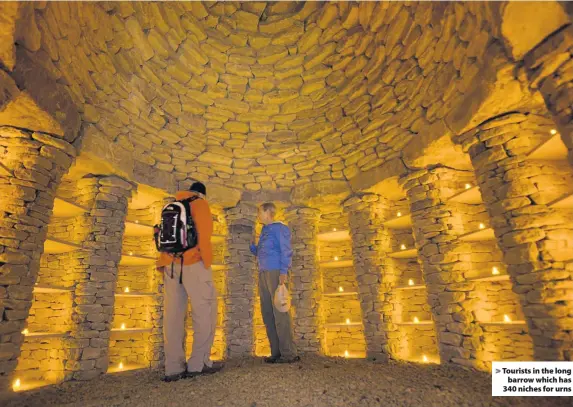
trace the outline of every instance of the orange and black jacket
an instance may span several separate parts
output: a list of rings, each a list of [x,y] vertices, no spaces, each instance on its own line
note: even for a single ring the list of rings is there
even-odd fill
[[[211,267],[213,255],[212,250],[211,239],[213,231],[213,221],[212,216],[208,202],[204,199],[200,198],[190,202],[191,214],[197,230],[198,238],[198,242],[197,246],[184,252],[183,255],[183,265],[191,265],[203,261],[205,268]],[[161,267],[171,265],[174,260],[174,255],[166,253],[161,253],[156,267]],[[199,194],[191,191],[179,191],[176,195],[176,200],[183,200]]]

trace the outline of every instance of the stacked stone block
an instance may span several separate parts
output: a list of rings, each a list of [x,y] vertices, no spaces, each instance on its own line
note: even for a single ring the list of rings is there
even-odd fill
[[[13,374],[24,338],[21,332],[24,328],[33,299],[32,291],[40,268],[40,259],[54,200],[55,192],[61,178],[70,166],[75,155],[75,149],[67,142],[58,137],[43,133],[23,130],[4,126],[0,128],[0,197],[0,268],[0,327],[0,392],[8,390],[13,379]]]
[[[544,171],[545,164],[533,161],[527,155],[533,148],[530,135],[535,133],[548,134],[552,125],[546,119],[533,115],[510,113],[492,119],[463,135],[460,141],[469,152],[486,207],[513,284],[513,289],[519,296],[533,342],[535,358],[539,360],[571,360],[573,341],[573,270],[570,265],[573,258],[573,242],[572,217],[569,211],[549,207],[544,200],[545,191],[551,188],[551,174]]]
[[[395,284],[390,296],[391,308],[391,320],[396,324],[392,326],[397,330],[391,334],[395,337],[393,355],[399,359],[419,362],[424,361],[424,356],[429,360],[436,360],[437,346],[436,336],[433,326],[425,324],[432,320],[431,311],[427,301],[427,293],[421,268],[416,255],[416,258],[391,258],[387,260],[389,267],[393,272]],[[398,228],[387,228],[392,252],[400,252],[416,248],[411,226]],[[384,213],[386,219],[391,220],[406,216],[410,212],[406,198],[397,201],[387,202]],[[410,287],[410,280],[416,287],[405,291],[404,287]],[[422,323],[418,325],[411,325],[416,319]]]
[[[121,363],[124,369],[135,367],[161,367],[163,363],[163,275],[156,271],[155,262],[148,265],[129,266],[125,265],[119,265],[114,310],[113,334],[110,345],[110,368],[117,368]],[[148,227],[148,233],[135,236],[124,235],[122,246],[122,254],[128,256],[132,254],[137,256],[156,257],[156,250],[153,238],[153,230]],[[148,207],[135,209],[129,207],[126,217],[126,221],[149,227],[159,222],[162,207],[169,202],[172,198],[165,198],[156,201]],[[146,332],[118,332],[123,323],[126,329],[133,328],[144,329]],[[126,294],[126,288],[132,296],[116,295]]]
[[[337,205],[333,207],[325,206],[322,210],[318,225],[318,233],[326,233],[335,231],[348,230],[348,219],[347,215],[343,212],[343,208]]]
[[[134,188],[132,184],[114,176],[108,177],[87,177],[82,182],[81,189],[88,191],[93,203],[89,215],[92,220],[91,230],[83,246],[89,254],[82,262],[88,266],[86,273],[81,276],[75,287],[72,317],[74,325],[70,335],[69,356],[66,362],[66,370],[70,371],[69,377],[78,380],[88,380],[107,372],[109,360],[110,331],[112,326],[114,303],[114,295],[117,283],[118,266],[121,256],[121,251],[128,201]]]
[[[543,96],[546,104],[553,117],[561,136],[569,151],[569,162],[573,166],[573,112],[572,108],[573,92],[572,82],[573,50],[573,26],[569,26],[553,35],[529,53],[524,59],[530,86],[534,90],[538,90]]]
[[[350,240],[335,242],[321,242],[320,245],[319,258],[320,262],[324,262],[345,261],[352,260],[352,246]]]
[[[318,353],[324,350],[321,336],[322,330],[322,319],[319,308],[321,292],[320,275],[318,264],[317,227],[320,212],[316,209],[305,207],[291,207],[284,213],[291,232],[291,238],[293,254],[290,275],[289,289],[291,293],[294,336],[295,342],[299,351]]]
[[[249,246],[255,232],[256,207],[241,202],[238,206],[225,210],[225,218],[228,230],[227,237],[226,265],[227,269],[226,297],[225,334],[227,351],[226,355],[230,357],[243,357],[252,355],[254,351],[254,332],[253,328],[254,304],[256,285],[255,275],[256,271],[256,259],[250,252]]]
[[[445,168],[436,168],[412,173],[401,180],[409,200],[416,246],[424,277],[427,293],[427,301],[431,308],[438,344],[441,363],[451,362],[472,367],[480,367],[476,360],[481,331],[473,311],[476,304],[468,296],[473,289],[473,285],[464,281],[463,272],[471,267],[467,254],[468,248],[457,238],[464,233],[464,223],[457,207],[447,201],[451,196],[463,189],[464,184],[472,178],[470,174],[455,171]]]
[[[341,268],[321,269],[322,275],[323,293],[326,294],[335,293],[339,293],[342,286],[343,292],[357,292],[358,288],[357,287],[356,276],[353,267],[339,267]],[[320,245],[321,249],[323,245],[321,241]]]
[[[325,323],[325,351],[328,356],[355,357],[364,357],[366,353],[366,347],[362,323],[363,321],[357,286],[356,275],[352,266],[348,267],[321,267],[323,297],[321,305],[323,318]],[[352,260],[352,245],[350,240],[342,241],[319,241],[319,251],[321,262],[335,263],[339,261],[345,261]],[[344,229],[345,224],[340,217],[337,226],[337,230]],[[349,326],[339,326],[339,324],[345,324],[349,321]],[[350,325],[357,323],[361,324],[358,326]],[[339,292],[341,286],[344,292]]]
[[[123,254],[129,255],[131,254],[141,256],[151,257],[155,257],[157,253],[152,233],[154,232],[150,228],[150,236],[125,236],[123,241],[122,250]]]
[[[365,194],[351,197],[342,204],[349,215],[349,223],[352,240],[352,250],[359,295],[361,305],[367,356],[374,358],[385,359],[396,354],[398,347],[399,334],[392,320],[392,291],[396,283],[396,278],[394,271],[387,255],[392,251],[390,236],[383,224],[388,202],[380,196],[373,194]]]
[[[64,365],[67,353],[65,336],[72,328],[71,312],[73,300],[72,293],[75,284],[82,274],[86,272],[87,267],[82,264],[82,259],[86,258],[86,252],[81,250],[74,250],[66,253],[48,254],[44,253],[40,260],[40,269],[35,283],[41,287],[51,287],[70,291],[45,293],[35,291],[29,316],[26,321],[26,328],[31,336],[26,336],[18,362],[16,373],[21,381],[58,382],[65,378]],[[84,215],[75,216],[51,217],[47,236],[71,243],[81,245],[89,233],[89,219]],[[32,336],[38,333],[60,334],[53,337],[44,337]],[[61,188],[57,189],[56,195],[61,195]],[[72,201],[74,197],[68,196]]]
[[[483,337],[480,351],[478,353],[480,361],[491,371],[493,361],[507,360],[508,361],[529,361],[534,360],[533,345],[527,327],[518,325],[512,326],[498,324],[496,325],[486,325],[482,327],[483,331]]]
[[[347,326],[349,327],[340,326],[336,327],[331,327],[326,330],[325,339],[326,347],[328,356],[333,357],[358,358],[364,358],[366,353],[365,351],[367,346],[362,326]]]
[[[23,19],[23,40],[30,59],[60,80],[82,113],[87,135],[96,135],[98,142],[111,144],[114,151],[130,152],[139,165],[174,174],[178,181],[197,179],[210,183],[227,184],[251,191],[285,189],[311,182],[335,185],[398,157],[400,150],[422,129],[438,123],[469,96],[501,54],[498,12],[490,3],[471,3],[456,6],[452,3],[364,2],[311,2],[300,5],[293,4],[275,12],[265,4],[208,2],[131,4],[89,2],[68,4],[53,2],[37,5],[31,18]],[[57,24],[61,21],[74,21],[78,24]]]

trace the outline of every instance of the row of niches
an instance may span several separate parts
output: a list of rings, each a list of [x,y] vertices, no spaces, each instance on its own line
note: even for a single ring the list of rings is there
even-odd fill
[[[91,254],[83,246],[90,229],[89,220],[85,215],[89,210],[87,206],[74,203],[67,199],[56,198],[54,205],[54,213],[48,226],[47,238],[44,245],[44,253],[40,259],[40,268],[33,291],[33,301],[22,334],[24,338],[16,370],[16,383],[24,389],[45,383],[53,383],[61,381],[69,377],[73,366],[66,363],[70,356],[70,333],[74,328],[73,310],[79,305],[75,293],[77,282],[88,273],[87,261]]]
[[[358,286],[354,269],[352,247],[348,225],[348,220],[344,213],[339,209],[322,213],[318,225],[318,260],[321,284],[321,298],[319,306],[323,328],[322,335],[323,350],[326,355],[334,357],[355,358],[364,358],[367,353],[361,306],[358,293]]]
[[[457,184],[453,189],[462,191],[454,194],[449,206],[447,228],[457,236],[458,242],[454,248],[444,244],[439,246],[451,249],[448,253],[441,252],[438,247],[429,245],[423,248],[422,257],[415,248],[412,255],[393,259],[391,265],[396,278],[397,295],[394,299],[395,303],[396,320],[398,324],[426,331],[426,336],[431,336],[437,347],[453,345],[453,334],[457,333],[456,322],[471,322],[472,334],[461,343],[454,344],[463,349],[461,353],[469,352],[470,358],[479,362],[476,364],[491,370],[491,360],[531,360],[533,356],[531,339],[528,333],[518,296],[514,293],[503,259],[477,188],[470,183]],[[437,274],[423,274],[419,264],[425,259],[430,263],[446,260],[453,264],[451,274],[451,286],[445,286],[433,279]],[[400,244],[400,250],[411,248],[411,219],[407,229],[390,229],[390,235],[393,242],[392,251]],[[434,329],[430,330],[421,325],[435,326],[434,313],[428,304],[435,304],[436,309],[446,303],[451,309],[449,315],[442,316],[444,322],[452,321],[438,332]],[[424,358],[440,360],[438,355],[426,355],[427,350],[423,350]]]
[[[151,224],[156,221],[162,202],[157,202],[140,210],[128,209],[131,219],[126,222],[122,245],[116,249],[120,254],[117,259],[108,258],[99,249],[106,245],[110,248],[112,241],[102,228],[102,235],[89,237],[90,233],[98,234],[98,218],[113,216],[112,210],[93,207],[93,180],[80,180],[76,182],[62,182],[55,199],[53,212],[48,225],[44,251],[40,259],[40,268],[33,291],[32,305],[23,332],[24,340],[15,373],[14,390],[24,390],[70,379],[75,372],[106,368],[111,372],[136,367],[149,367],[152,360],[160,360],[155,344],[163,341],[156,336],[161,323],[161,292],[155,270],[156,253],[153,244]],[[90,279],[90,267],[109,268],[110,273],[98,273],[97,305],[88,300],[93,294],[87,283]],[[109,340],[103,340],[101,335],[87,337],[79,336],[85,324],[100,332],[109,331]],[[99,366],[95,359],[107,353],[110,365]],[[117,279],[112,271],[117,266]]]

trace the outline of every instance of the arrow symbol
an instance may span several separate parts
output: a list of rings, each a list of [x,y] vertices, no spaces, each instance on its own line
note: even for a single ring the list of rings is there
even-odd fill
[[[502,371],[500,369],[496,369],[496,373],[500,373]]]

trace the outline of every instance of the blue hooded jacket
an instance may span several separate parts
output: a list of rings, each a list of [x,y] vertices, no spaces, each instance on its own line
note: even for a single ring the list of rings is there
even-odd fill
[[[259,271],[266,271],[279,270],[281,274],[287,274],[290,267],[292,258],[291,237],[290,229],[284,224],[280,222],[276,222],[263,226],[259,240],[258,245],[251,244],[250,249],[253,254],[258,257]]]

